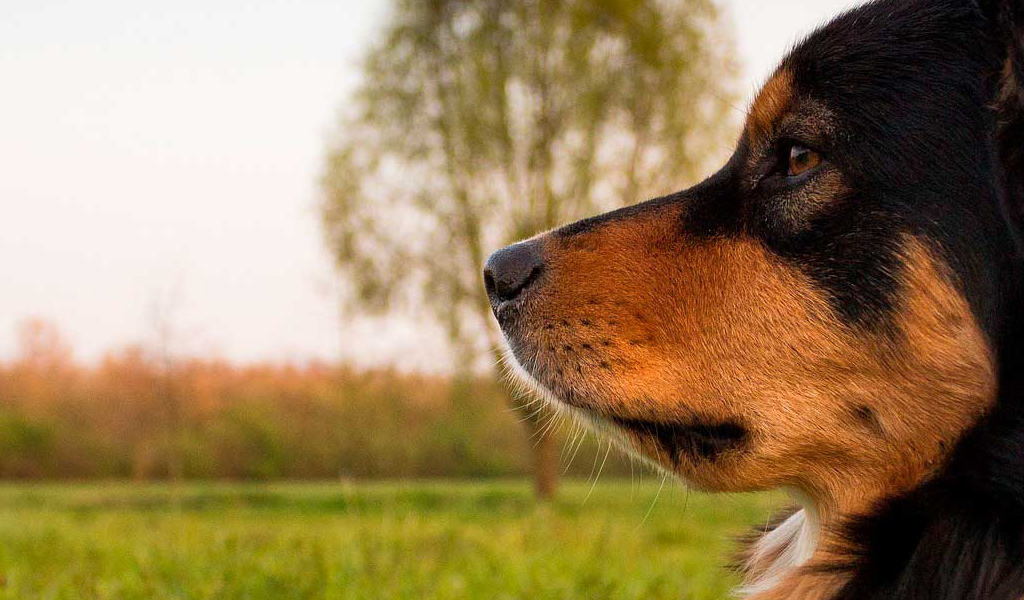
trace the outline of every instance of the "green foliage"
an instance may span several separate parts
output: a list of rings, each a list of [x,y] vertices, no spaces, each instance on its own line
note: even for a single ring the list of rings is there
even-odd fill
[[[700,176],[725,147],[723,135],[730,133],[733,68],[729,59],[731,47],[711,0],[395,0],[384,38],[367,54],[353,109],[344,115],[326,162],[322,215],[326,240],[351,291],[351,306],[369,312],[421,307],[446,326],[458,349],[485,349],[488,312],[478,273],[488,252],[514,240],[590,214],[680,189]]]
[[[214,360],[182,360],[168,376],[159,365],[131,351],[109,356],[98,366],[67,362],[60,377],[34,363],[0,364],[0,478],[45,479],[71,478],[302,479],[306,478],[487,477],[521,476],[527,473],[532,442],[524,437],[501,387],[488,377],[419,376],[385,369],[362,371],[323,365],[253,365],[240,367]],[[576,454],[568,473],[586,476],[605,453],[590,438],[578,452],[567,440],[564,462]],[[629,464],[615,451],[604,468],[606,474],[629,473]],[[176,418],[168,418],[166,389],[173,389]]]
[[[53,450],[54,433],[51,427],[42,423],[34,422],[24,415],[14,414],[0,414],[0,473],[12,474],[16,476],[31,471],[34,465],[51,463],[49,459]]]
[[[724,599],[734,580],[722,567],[733,548],[729,538],[765,521],[768,511],[782,502],[777,496],[708,496],[657,483],[601,482],[592,490],[585,481],[567,483],[558,502],[537,504],[525,482],[438,483],[133,486],[124,484],[0,485],[0,599],[233,600],[285,600],[410,598],[438,600],[473,599],[644,599],[701,600]]]

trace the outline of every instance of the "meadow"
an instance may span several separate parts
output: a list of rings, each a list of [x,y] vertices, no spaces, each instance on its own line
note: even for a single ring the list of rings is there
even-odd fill
[[[774,495],[708,496],[648,477],[642,480],[603,480],[594,486],[583,480],[565,481],[555,502],[536,502],[526,480],[359,483],[349,482],[309,483],[0,483],[0,599],[219,599],[584,599],[707,600],[725,598],[735,579],[723,566],[735,547],[731,539],[760,524],[785,501]]]

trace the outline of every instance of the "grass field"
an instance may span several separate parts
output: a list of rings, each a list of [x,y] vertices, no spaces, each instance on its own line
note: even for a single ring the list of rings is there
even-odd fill
[[[658,495],[659,482],[600,482],[588,496],[588,483],[564,483],[556,503],[536,504],[525,482],[474,483],[189,484],[180,486],[124,484],[0,484],[0,598],[65,599],[438,599],[708,599],[723,598],[734,581],[721,566],[731,551],[730,537],[763,520],[782,501],[774,496],[704,496],[668,483]]]

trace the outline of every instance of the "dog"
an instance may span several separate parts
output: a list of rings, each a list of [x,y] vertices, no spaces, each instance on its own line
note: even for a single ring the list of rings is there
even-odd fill
[[[558,409],[574,415],[695,488],[718,491],[789,490],[800,506],[749,546],[744,555],[742,595],[759,600],[949,599],[1019,600],[1024,597],[1024,91],[1024,3],[1020,0],[876,0],[832,19],[793,48],[753,100],[734,152],[722,169],[693,188],[577,222],[496,251],[484,265],[484,285],[517,372]]]

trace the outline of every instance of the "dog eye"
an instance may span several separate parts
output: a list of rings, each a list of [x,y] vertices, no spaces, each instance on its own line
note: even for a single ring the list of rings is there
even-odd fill
[[[822,160],[821,155],[817,152],[799,144],[794,144],[789,151],[787,176],[791,177],[800,175],[818,166]]]

